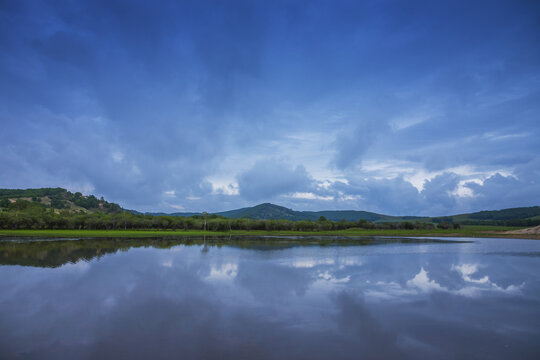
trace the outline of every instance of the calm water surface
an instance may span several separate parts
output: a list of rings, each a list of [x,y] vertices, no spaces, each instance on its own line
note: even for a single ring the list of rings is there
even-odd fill
[[[422,359],[540,359],[540,242],[532,240],[502,239],[438,239],[359,238],[353,239],[275,237],[271,238],[191,239],[119,239],[51,240],[3,238],[0,242],[0,358],[47,359],[157,359],[161,358],[280,359],[348,359],[371,358]]]

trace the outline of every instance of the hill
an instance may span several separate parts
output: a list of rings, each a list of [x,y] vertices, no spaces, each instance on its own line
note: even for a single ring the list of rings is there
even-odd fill
[[[540,224],[540,206],[513,208],[498,210],[487,210],[471,213],[453,215],[438,217],[400,216],[393,216],[364,211],[353,210],[319,211],[297,211],[281,206],[269,203],[264,203],[255,206],[215,213],[216,215],[232,219],[248,218],[258,220],[266,219],[271,220],[276,220],[281,219],[295,221],[307,220],[316,221],[322,216],[328,220],[335,221],[345,220],[346,221],[355,221],[364,220],[375,223],[394,222],[406,222],[439,223],[443,222],[454,223],[458,223],[464,225],[490,225],[513,226],[534,226]],[[169,216],[179,216],[190,217],[196,215],[201,215],[201,213],[193,213],[184,212],[168,214]],[[145,213],[158,216],[167,214],[163,213]]]
[[[72,193],[62,188],[39,188],[37,189],[0,189],[0,208],[11,208],[15,207],[25,209],[29,207],[44,208],[49,208],[60,211],[65,210],[75,212],[93,212],[116,213],[121,212],[122,208],[117,204],[108,202],[102,198],[99,199],[93,195],[84,195],[80,192]]]
[[[529,219],[540,216],[540,206],[536,206],[532,207],[527,207],[511,208],[499,210],[489,211],[483,211],[467,214],[456,215],[452,217],[457,221],[474,220],[500,220],[523,219]]]
[[[379,214],[370,212],[350,210],[328,211],[297,211],[281,206],[269,203],[264,203],[252,207],[248,207],[220,212],[216,212],[215,215],[233,219],[247,218],[257,220],[285,220],[296,221],[309,220],[316,221],[323,215],[327,220],[336,221],[344,220],[347,221],[353,221],[364,220],[372,222],[381,222],[404,221],[420,219],[420,217],[413,217],[409,216],[403,217],[398,217]],[[186,212],[168,213],[144,213],[148,215],[159,216],[165,215],[189,217],[203,214],[201,213]]]
[[[272,219],[297,220],[305,220],[298,217],[297,212],[288,208],[268,203],[264,203],[251,207],[243,208],[239,209],[215,213],[218,215],[228,218],[240,218],[263,219]]]
[[[345,220],[346,221],[353,221],[364,220],[372,222],[377,222],[400,221],[421,219],[418,217],[400,217],[384,215],[371,212],[350,210],[326,211],[297,211],[281,206],[268,203],[264,203],[256,206],[215,213],[218,215],[229,218],[273,219],[281,219],[294,221],[309,220],[316,221],[322,216],[328,220],[335,221]]]
[[[513,208],[454,215],[441,217],[396,216],[387,215],[364,211],[350,210],[324,211],[297,211],[281,206],[276,205],[269,203],[264,203],[256,206],[215,213],[218,215],[229,218],[274,219],[282,219],[295,221],[306,220],[316,221],[322,216],[331,221],[355,221],[364,220],[375,223],[412,221],[429,222],[439,223],[444,222],[465,224],[519,226],[533,226],[540,223],[540,206]]]
[[[515,226],[535,226],[540,224],[540,206],[535,206],[531,207],[527,207],[511,208],[499,210],[487,210],[471,213],[461,214],[445,217],[429,218],[434,222],[446,221],[458,223],[466,225],[492,225]]]

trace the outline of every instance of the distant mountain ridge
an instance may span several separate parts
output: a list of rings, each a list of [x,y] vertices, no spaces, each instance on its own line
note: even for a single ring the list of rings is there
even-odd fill
[[[354,221],[365,220],[371,222],[401,222],[405,221],[436,222],[455,222],[463,224],[494,224],[513,226],[532,226],[540,224],[540,206],[511,208],[499,210],[488,210],[471,213],[437,217],[403,216],[392,216],[365,211],[353,210],[296,211],[285,207],[269,203],[264,203],[252,207],[248,207],[220,212],[216,212],[215,215],[231,218],[247,218],[265,220],[287,220],[294,221],[309,220],[314,221],[319,220],[322,216],[328,220],[335,221]],[[17,201],[29,202],[37,206],[62,210],[84,212],[96,212],[115,213],[126,211],[136,214],[141,214],[157,216],[180,216],[189,217],[203,214],[199,212],[177,212],[173,213],[151,212],[142,213],[134,210],[123,209],[117,204],[108,202],[102,198],[98,199],[93,195],[83,195],[77,192],[73,193],[61,188],[40,188],[38,189],[0,189],[0,208],[6,208],[11,204]],[[511,225],[511,220],[516,224]]]
[[[357,221],[362,219],[368,221],[374,222],[381,221],[400,221],[420,219],[422,217],[408,216],[391,216],[365,211],[349,210],[297,211],[281,206],[269,203],[264,203],[252,207],[248,207],[220,212],[211,213],[228,218],[247,218],[265,220],[289,220],[293,221],[308,220],[316,221],[323,215],[327,220],[336,221],[344,220],[347,221]],[[184,212],[177,212],[168,214],[164,213],[148,212],[144,214],[158,216],[163,215],[188,217],[196,215],[202,215],[202,213]]]
[[[323,211],[297,211],[281,206],[268,203],[264,203],[251,207],[217,213],[215,214],[230,218],[243,218],[241,217],[256,219],[282,219],[294,221],[307,220],[317,221],[323,215],[327,220],[336,221],[344,220],[347,221],[357,221],[362,219],[368,221],[384,221],[401,220],[403,217],[396,217],[364,211],[346,210],[341,210],[333,211],[329,210]]]
[[[275,219],[279,219],[295,221],[307,220],[316,221],[322,216],[328,220],[335,221],[345,220],[346,221],[355,221],[364,220],[372,222],[401,222],[405,221],[436,222],[454,222],[474,224],[486,224],[498,221],[503,221],[518,220],[522,222],[526,221],[531,224],[540,223],[540,206],[512,208],[499,210],[482,211],[471,213],[437,217],[407,216],[392,216],[365,211],[353,210],[297,211],[281,206],[269,203],[264,203],[255,206],[220,212],[214,214],[228,218],[239,218],[264,219],[268,220]],[[203,213],[173,213],[167,215],[174,216],[187,216],[200,215]],[[156,215],[161,213],[151,213],[149,214]]]

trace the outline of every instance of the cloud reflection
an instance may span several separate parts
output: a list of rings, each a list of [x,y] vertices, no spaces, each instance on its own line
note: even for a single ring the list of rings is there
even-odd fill
[[[480,351],[489,358],[512,358],[518,348],[523,359],[537,353],[534,340],[539,334],[532,318],[539,315],[538,287],[530,287],[536,276],[536,258],[510,257],[504,280],[492,265],[501,259],[489,256],[460,261],[453,252],[440,258],[440,253],[449,244],[436,244],[419,253],[407,253],[402,245],[371,249],[357,246],[299,247],[262,251],[224,246],[202,254],[200,246],[182,246],[182,251],[151,248],[134,248],[87,262],[52,268],[0,266],[0,302],[0,358],[12,358],[22,355],[30,359],[65,358],[93,359],[114,357],[136,359],[181,357],[185,359],[205,358],[310,359],[395,358],[469,358]],[[497,344],[509,344],[509,348],[499,349]],[[374,254],[369,251],[387,252]]]
[[[469,297],[478,297],[487,292],[498,292],[508,294],[519,294],[525,283],[517,284],[512,284],[505,287],[499,285],[489,280],[489,276],[485,276],[478,279],[471,278],[478,270],[479,264],[463,264],[455,266],[453,264],[450,270],[460,273],[463,284],[453,284],[443,285],[430,277],[428,272],[422,266],[418,273],[403,286],[395,282],[385,282],[379,281],[374,285],[379,289],[372,289],[368,290],[367,294],[374,297],[399,300],[402,301],[407,299],[407,297],[414,298],[418,295],[435,292],[442,292]]]

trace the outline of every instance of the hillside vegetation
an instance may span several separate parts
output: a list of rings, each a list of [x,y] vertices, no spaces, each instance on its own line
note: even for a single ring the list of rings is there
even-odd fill
[[[235,219],[276,220],[305,221],[317,221],[321,216],[330,221],[339,221],[356,222],[362,220],[379,224],[388,223],[415,222],[436,224],[447,223],[465,225],[508,226],[516,227],[535,226],[540,224],[540,206],[515,208],[499,210],[487,211],[438,217],[400,216],[393,216],[364,211],[351,210],[323,211],[297,211],[269,203],[265,203],[256,206],[221,212],[217,212],[216,215],[227,218]],[[180,216],[189,217],[195,215],[201,215],[201,213],[174,213],[170,216]],[[151,215],[166,215],[162,213],[154,213]]]
[[[391,216],[371,212],[354,210],[320,211],[297,211],[281,206],[269,203],[264,203],[255,206],[220,212],[214,214],[227,218],[238,219],[245,218],[263,220],[280,220],[303,221],[307,220],[316,221],[322,216],[328,220],[333,221],[355,221],[364,220],[372,222],[388,222],[411,221],[419,220],[424,218],[413,216]],[[168,215],[189,217],[195,215],[200,215],[203,213],[187,213],[177,212]],[[152,215],[167,215],[164,213],[146,213]]]
[[[99,199],[93,195],[86,196],[79,192],[72,193],[62,188],[40,188],[38,189],[0,189],[0,208],[7,210],[22,210],[34,208],[39,209],[52,209],[57,211],[64,210],[78,212],[94,212],[98,211],[106,213],[117,213],[123,210],[118,204],[107,202],[103,198]]]
[[[405,217],[397,217],[379,214],[371,212],[350,210],[330,211],[297,211],[281,206],[276,205],[269,203],[265,203],[256,206],[217,213],[219,215],[229,218],[273,219],[285,219],[295,221],[307,220],[316,221],[322,216],[331,221],[338,221],[342,220],[349,221],[355,221],[364,220],[372,222],[395,221],[404,221]],[[419,219],[416,217],[406,217],[408,220]]]
[[[307,212],[309,218],[304,221],[305,213],[270,204],[262,204],[256,207],[237,210],[220,214],[189,214],[189,216],[153,215],[121,210],[119,205],[99,199],[92,195],[86,196],[79,193],[74,194],[62,188],[44,188],[42,189],[10,190],[0,190],[0,229],[70,230],[116,230],[139,229],[219,231],[245,230],[250,231],[333,231],[353,228],[374,229],[433,229],[435,225],[424,223],[408,223],[410,222],[377,224],[361,219],[354,221],[340,220],[334,222],[321,215],[314,221],[310,220],[317,214]],[[458,227],[444,223],[437,226],[440,228]]]
[[[440,217],[389,216],[370,212],[349,210],[339,211],[297,211],[284,207],[268,203],[251,207],[211,214],[203,213],[146,214],[124,210],[117,204],[108,202],[91,195],[84,195],[78,192],[72,193],[62,188],[21,189],[0,189],[0,229],[49,229],[100,230],[155,229],[229,231],[235,230],[262,231],[334,231],[354,228],[369,229],[403,229],[408,230],[457,229],[464,225],[503,226],[528,227],[540,224],[540,207],[517,208]]]
[[[434,223],[441,222],[448,222],[459,223],[463,225],[477,225],[512,226],[518,226],[525,227],[536,226],[540,224],[540,206],[534,206],[532,207],[527,207],[511,208],[499,210],[483,211],[473,213],[454,215],[455,216],[428,218]]]

